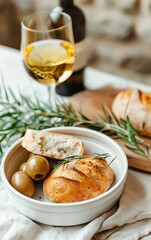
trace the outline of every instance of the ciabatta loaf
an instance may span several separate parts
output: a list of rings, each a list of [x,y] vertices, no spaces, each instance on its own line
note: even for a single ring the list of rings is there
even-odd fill
[[[137,89],[127,89],[122,91],[115,97],[115,98],[112,105],[112,111],[118,119],[126,119],[127,115],[129,117],[130,121],[135,129],[144,136],[151,137],[151,93],[149,93],[143,92]]]
[[[34,153],[35,154],[44,156],[57,159],[61,159],[65,158],[69,156],[78,155],[82,155],[84,151],[84,145],[81,141],[81,140],[73,136],[65,134],[43,131],[34,130],[28,129],[25,134],[22,141],[22,146],[30,152]]]
[[[65,203],[76,202],[93,198],[107,191],[113,182],[114,178],[114,174],[112,170],[106,161],[107,160],[96,158],[86,158],[79,160],[72,160],[66,164],[61,166],[53,172],[44,180],[43,187],[44,194],[53,202],[58,203]]]

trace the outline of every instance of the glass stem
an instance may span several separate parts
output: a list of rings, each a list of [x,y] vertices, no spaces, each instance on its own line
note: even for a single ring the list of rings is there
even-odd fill
[[[51,84],[50,86],[48,83],[47,87],[48,93],[48,100],[49,104],[52,108],[52,110],[56,110],[56,93],[55,86],[56,88],[55,84]]]

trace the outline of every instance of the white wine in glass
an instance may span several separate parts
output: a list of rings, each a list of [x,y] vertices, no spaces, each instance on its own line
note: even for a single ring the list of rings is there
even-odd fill
[[[73,71],[73,67],[75,60],[75,56],[72,27],[71,20],[70,16],[65,13],[60,13],[53,10],[48,12],[37,12],[23,19],[22,24],[22,31],[21,48],[22,58],[25,68],[30,76],[35,80],[43,84],[47,84],[50,96],[50,100],[53,107],[55,107],[55,86],[60,83],[63,82],[69,78]]]

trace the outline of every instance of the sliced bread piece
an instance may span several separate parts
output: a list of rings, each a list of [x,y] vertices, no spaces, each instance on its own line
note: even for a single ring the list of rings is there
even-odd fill
[[[36,130],[28,129],[25,134],[22,141],[22,146],[30,152],[34,153],[35,154],[57,159],[62,159],[70,156],[77,155],[82,155],[84,151],[84,145],[81,141],[81,140],[73,136],[65,134],[52,132]]]

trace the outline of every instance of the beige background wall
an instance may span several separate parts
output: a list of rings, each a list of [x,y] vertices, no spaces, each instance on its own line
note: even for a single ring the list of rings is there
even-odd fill
[[[87,48],[88,56],[88,65],[104,71],[119,75],[139,81],[145,82],[151,84],[151,0],[79,0],[75,0],[76,4],[81,7],[85,14],[87,22],[87,28],[88,44]],[[0,43],[12,47],[19,48],[20,44],[20,22],[22,17],[38,9],[47,9],[58,4],[58,0],[6,0],[0,0]]]

